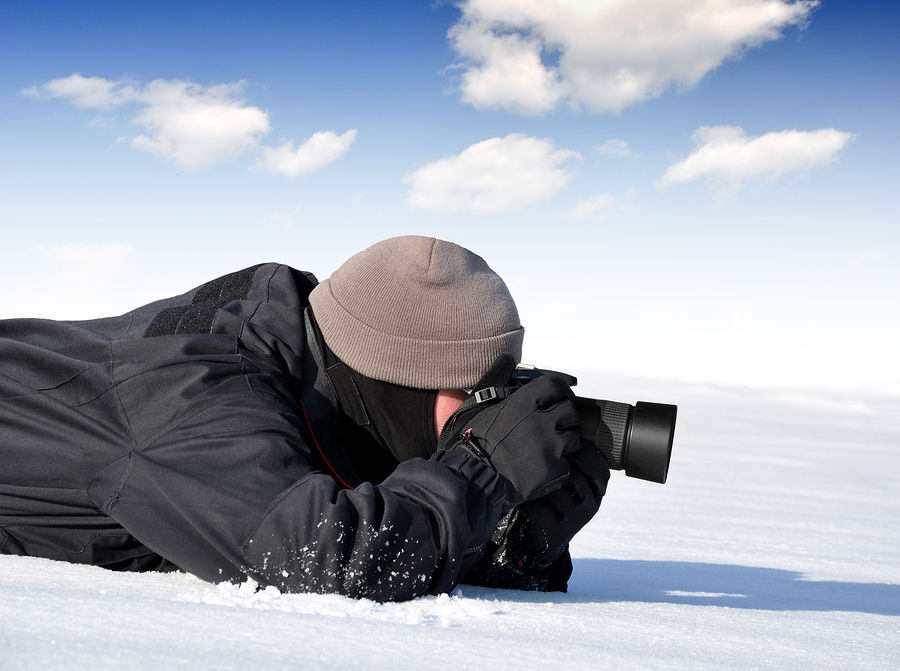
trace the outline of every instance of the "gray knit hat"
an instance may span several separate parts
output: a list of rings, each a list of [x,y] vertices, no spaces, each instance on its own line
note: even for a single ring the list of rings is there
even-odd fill
[[[320,283],[309,296],[312,310],[327,344],[344,363],[365,376],[400,385],[422,389],[471,388],[500,354],[507,353],[520,361],[523,333],[516,307],[503,280],[479,256],[451,242],[418,236],[405,236],[386,239],[351,257],[327,279]]]

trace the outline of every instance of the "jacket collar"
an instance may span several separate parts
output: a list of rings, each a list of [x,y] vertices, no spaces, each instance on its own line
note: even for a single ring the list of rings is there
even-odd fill
[[[302,381],[300,402],[311,434],[312,445],[310,446],[324,461],[331,474],[346,487],[353,488],[363,482],[342,447],[337,396],[325,371],[325,363],[323,353],[310,317],[310,311],[307,307],[304,311],[304,321],[306,333],[306,347],[304,348]]]

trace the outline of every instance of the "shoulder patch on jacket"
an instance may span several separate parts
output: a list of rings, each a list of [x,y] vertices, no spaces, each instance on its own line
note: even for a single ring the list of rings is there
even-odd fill
[[[144,337],[153,337],[169,335],[208,333],[211,329],[216,312],[222,307],[233,300],[242,300],[246,298],[252,285],[253,274],[263,263],[212,280],[198,288],[190,304],[166,308],[156,315],[144,333]]]

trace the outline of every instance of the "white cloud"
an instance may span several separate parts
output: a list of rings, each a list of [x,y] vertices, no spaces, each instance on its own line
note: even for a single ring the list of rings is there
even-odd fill
[[[637,155],[631,150],[628,142],[621,139],[611,139],[596,148],[602,155],[620,158],[625,158],[635,156]]]
[[[56,246],[35,246],[33,251],[44,258],[55,267],[65,279],[67,285],[102,282],[109,280],[124,268],[134,249],[132,245],[124,243],[75,242]]]
[[[638,194],[638,190],[632,186],[619,195],[614,195],[606,193],[598,193],[578,202],[566,211],[567,216],[574,219],[582,219],[590,217],[597,221],[603,220],[610,211],[620,211],[632,209]]]
[[[403,179],[412,186],[408,196],[408,205],[418,208],[443,211],[464,210],[491,212],[512,209],[544,200],[550,197],[571,179],[573,173],[564,167],[568,160],[581,157],[577,152],[556,148],[552,141],[514,133],[501,138],[495,137],[473,144],[460,153],[425,165]]]
[[[184,80],[154,80],[144,85],[74,74],[24,90],[23,94],[42,99],[64,99],[78,107],[103,110],[102,125],[107,126],[112,123],[108,114],[111,109],[131,105],[140,109],[130,121],[146,130],[136,136],[123,139],[136,149],[152,153],[187,170],[197,170],[232,159],[245,153],[262,151],[264,155],[260,162],[274,172],[297,176],[321,167],[346,151],[357,133],[352,130],[339,136],[329,131],[316,133],[296,151],[291,142],[278,149],[260,147],[261,138],[270,131],[269,116],[264,110],[246,103],[242,98],[244,82],[205,86]]]
[[[616,197],[606,193],[601,193],[590,197],[577,203],[566,212],[569,217],[580,219],[602,212],[609,210],[616,202]]]
[[[68,100],[77,107],[106,109],[133,100],[135,95],[134,89],[120,81],[112,81],[97,77],[85,77],[76,73],[67,77],[55,79],[38,86],[23,90],[24,94],[40,99],[61,98]]]
[[[309,173],[334,161],[349,150],[357,135],[357,131],[352,129],[340,135],[330,131],[316,132],[296,150],[291,140],[278,148],[262,147],[263,156],[257,161],[257,166],[275,174],[280,174],[290,177],[295,177]]]
[[[693,136],[697,147],[687,158],[669,167],[660,180],[663,186],[705,178],[722,194],[739,189],[743,180],[755,177],[773,178],[788,172],[800,171],[829,164],[851,138],[852,134],[831,128],[812,131],[787,130],[767,133],[756,137],[748,137],[742,128],[734,126],[698,127]]]
[[[259,108],[245,105],[238,97],[243,83],[204,87],[190,82],[155,80],[147,85],[136,98],[146,106],[134,121],[149,130],[149,135],[142,134],[130,140],[135,148],[151,152],[188,170],[201,169],[234,157],[257,147],[260,138],[270,130],[267,114]]]
[[[5,270],[14,274],[17,268],[28,273],[29,281],[13,287],[5,293],[0,312],[1,317],[41,317],[55,319],[82,319],[121,313],[137,305],[133,285],[135,278],[136,249],[130,244],[119,242],[94,242],[75,242],[53,245],[35,245],[13,251],[6,261]],[[158,291],[153,291],[144,303],[159,297]]]
[[[289,211],[271,211],[264,214],[262,218],[262,222],[267,229],[279,232],[291,232],[295,230],[296,225],[301,221],[303,210],[303,205],[298,205]]]
[[[461,0],[462,19],[447,33],[455,50],[462,58],[461,99],[480,108],[501,108],[525,114],[540,114],[553,109],[563,100],[599,112],[617,112],[637,102],[656,97],[672,85],[693,86],[725,60],[758,45],[779,38],[786,27],[805,24],[819,0],[608,0],[602,3],[579,0]]]
[[[888,265],[889,261],[888,255],[881,248],[868,248],[857,252],[850,255],[848,259],[850,266],[857,268],[871,268]]]
[[[540,40],[523,38],[520,34],[498,34],[477,23],[461,22],[452,28],[450,34],[457,52],[479,65],[472,65],[463,73],[461,90],[463,100],[477,107],[505,108],[524,114],[542,113],[554,108],[565,93],[557,74],[543,65],[541,57],[542,46]]]

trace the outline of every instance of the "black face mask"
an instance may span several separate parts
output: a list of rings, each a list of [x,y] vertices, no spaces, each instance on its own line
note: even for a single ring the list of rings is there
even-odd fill
[[[406,387],[368,378],[339,362],[325,368],[335,388],[342,411],[353,423],[368,433],[381,447],[389,452],[398,462],[417,457],[428,458],[435,452],[437,444],[434,425],[434,409],[437,392]]]
[[[342,362],[325,343],[317,324],[313,321],[315,332],[324,355],[326,371],[335,391],[340,408],[345,447],[351,460],[365,479],[376,482],[387,476],[399,462],[417,457],[428,458],[436,451],[437,443],[434,426],[434,410],[437,391],[415,389],[373,379],[360,374]]]

